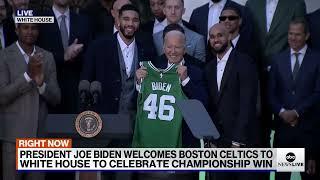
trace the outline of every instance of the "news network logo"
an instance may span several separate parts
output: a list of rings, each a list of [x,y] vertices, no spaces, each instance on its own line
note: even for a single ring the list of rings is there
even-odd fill
[[[17,10],[16,13],[15,19],[15,23],[19,24],[20,23],[54,23],[54,17],[52,16],[34,16],[34,11],[32,10]]]
[[[278,165],[277,171],[287,171],[294,172],[294,171],[298,172],[302,172],[304,171],[305,161],[305,155],[304,148],[278,148],[277,151],[277,167]]]

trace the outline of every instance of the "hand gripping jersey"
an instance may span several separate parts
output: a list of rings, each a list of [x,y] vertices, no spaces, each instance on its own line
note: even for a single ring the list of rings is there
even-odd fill
[[[147,76],[143,79],[137,103],[137,111],[134,134],[133,141],[133,147],[142,147],[147,148],[151,147],[156,148],[162,148],[166,147],[171,148],[181,147],[181,136],[182,116],[179,110],[175,104],[177,100],[186,98],[181,88],[180,80],[176,71],[177,69],[177,65],[171,65],[164,70],[158,69],[150,62],[143,62],[143,66],[147,68]]]

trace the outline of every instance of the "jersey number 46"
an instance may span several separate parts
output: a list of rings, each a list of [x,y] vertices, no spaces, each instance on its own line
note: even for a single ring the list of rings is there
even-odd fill
[[[148,115],[148,119],[153,119],[153,120],[157,119],[157,117],[161,120],[167,121],[171,121],[174,117],[174,112],[175,110],[173,106],[172,105],[173,104],[175,103],[175,97],[171,95],[161,95],[158,102],[158,95],[156,94],[150,94],[146,100],[144,102],[143,110],[149,112]],[[164,103],[169,102],[171,105],[166,104]],[[156,103],[159,102],[159,104]],[[164,112],[167,111],[167,113]]]

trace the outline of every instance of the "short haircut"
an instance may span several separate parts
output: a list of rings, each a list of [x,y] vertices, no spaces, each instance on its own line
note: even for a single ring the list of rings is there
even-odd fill
[[[183,28],[178,24],[170,24],[166,26],[163,31],[163,39],[164,39],[167,33],[171,31],[178,31],[182,33],[183,34],[185,34],[185,32]]]
[[[122,6],[119,11],[119,18],[123,13],[125,11],[134,11],[138,13],[140,19],[140,13],[137,7],[131,4],[126,4]]]
[[[307,34],[309,33],[309,27],[308,23],[306,19],[302,17],[300,17],[292,19],[289,25],[289,26],[291,25],[302,24],[304,28],[304,33]]]
[[[241,10],[237,7],[233,5],[228,5],[224,7],[222,11],[227,10],[231,10],[235,12],[240,18],[242,17]]]

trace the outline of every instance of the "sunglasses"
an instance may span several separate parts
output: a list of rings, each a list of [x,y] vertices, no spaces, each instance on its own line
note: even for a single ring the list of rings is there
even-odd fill
[[[225,21],[227,18],[229,21],[233,21],[239,19],[239,16],[220,16],[219,19],[221,21]]]

